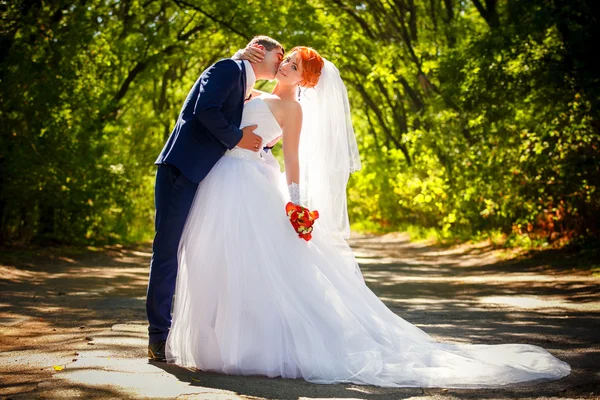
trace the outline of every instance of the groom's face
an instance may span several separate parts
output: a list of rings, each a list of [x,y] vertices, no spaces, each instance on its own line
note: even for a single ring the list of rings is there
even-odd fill
[[[272,50],[265,52],[265,57],[261,63],[264,67],[265,78],[270,80],[274,79],[284,55],[283,48],[277,47]]]

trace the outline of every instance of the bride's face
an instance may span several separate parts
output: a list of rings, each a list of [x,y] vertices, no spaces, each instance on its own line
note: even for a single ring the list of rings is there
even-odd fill
[[[288,85],[295,85],[303,80],[302,74],[303,74],[301,58],[298,52],[295,51],[283,59],[280,65],[277,73],[276,78],[280,83]]]

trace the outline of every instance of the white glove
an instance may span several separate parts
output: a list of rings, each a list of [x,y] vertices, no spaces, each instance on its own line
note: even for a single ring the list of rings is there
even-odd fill
[[[302,205],[300,201],[300,187],[298,183],[292,182],[288,187],[289,194],[290,196],[290,200],[293,204],[298,205]]]
[[[244,49],[239,49],[230,59],[237,60],[241,59]]]

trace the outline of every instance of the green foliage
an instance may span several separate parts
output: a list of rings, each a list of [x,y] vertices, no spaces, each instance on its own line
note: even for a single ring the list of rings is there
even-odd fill
[[[550,2],[531,7],[532,2],[511,1],[499,10],[497,24],[487,26],[472,5],[465,3],[449,29],[446,39],[431,37],[434,43],[412,40],[412,51],[421,58],[410,60],[410,53],[384,65],[386,59],[394,58],[393,52],[381,44],[387,41],[383,36],[373,46],[385,53],[368,59],[383,60],[372,67],[365,84],[364,97],[379,97],[368,112],[385,114],[370,126],[372,136],[388,131],[399,140],[395,145],[391,136],[383,148],[388,164],[380,166],[385,179],[374,179],[374,168],[368,168],[355,178],[355,195],[350,197],[356,221],[369,214],[384,226],[403,227],[406,223],[436,228],[440,239],[480,237],[487,232],[501,231],[510,236],[507,244],[537,243],[597,235],[600,204],[595,194],[599,186],[598,98],[594,89],[598,87],[599,74],[589,73],[596,62],[592,54],[585,53],[569,54],[569,46],[580,48],[580,43],[566,43],[574,28],[578,33],[577,40],[589,42],[597,26],[590,21],[581,21],[581,13],[586,6],[583,2],[559,6]],[[392,108],[381,107],[388,102],[387,97],[393,97],[395,109],[412,109],[412,113],[394,115]],[[376,194],[379,207],[375,208],[372,200],[359,195],[368,187]],[[399,76],[417,76],[417,82],[411,86],[398,81]],[[371,86],[379,79],[383,80],[378,96],[377,87]],[[409,48],[408,34],[404,36],[405,47]],[[423,9],[420,15],[431,13]]]
[[[592,50],[599,35],[596,5],[588,0],[514,0],[491,2],[443,0],[364,1],[332,0],[246,2],[194,0],[43,2],[21,1],[0,3],[2,22],[0,30],[0,239],[5,241],[122,242],[150,239],[153,233],[153,162],[173,127],[183,99],[201,71],[219,58],[230,56],[256,33],[277,37],[288,48],[299,44],[313,46],[338,66],[349,89],[355,126],[364,169],[351,177],[348,194],[351,217],[355,228],[371,231],[409,230],[417,237],[448,239],[509,235],[508,244],[525,245],[598,235],[599,188],[600,67]]]

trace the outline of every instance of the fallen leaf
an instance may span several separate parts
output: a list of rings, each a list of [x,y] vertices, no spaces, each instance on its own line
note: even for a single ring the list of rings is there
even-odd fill
[[[54,364],[53,369],[56,371],[61,371],[65,368],[63,366],[55,365]]]

